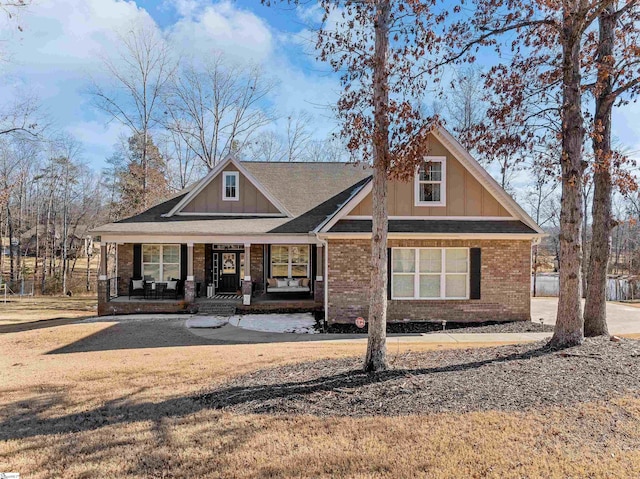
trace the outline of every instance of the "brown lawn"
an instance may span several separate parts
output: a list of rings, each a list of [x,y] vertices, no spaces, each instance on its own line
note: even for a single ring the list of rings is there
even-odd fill
[[[16,324],[23,323],[60,318],[84,318],[96,315],[97,299],[94,297],[53,297],[43,296],[27,297],[9,296],[6,303],[4,301],[4,296],[0,296],[0,325]]]
[[[211,345],[175,324],[159,323],[118,324],[101,322],[55,323],[17,332],[0,332],[0,471],[17,471],[27,478],[72,477],[295,477],[584,478],[640,477],[640,401],[622,397],[607,403],[585,403],[570,409],[558,408],[520,413],[480,412],[463,414],[443,413],[409,417],[327,418],[304,416],[235,415],[208,409],[189,398],[237,374],[291,362],[363,354],[364,344],[306,342],[254,345]],[[395,343],[391,354],[444,346]]]

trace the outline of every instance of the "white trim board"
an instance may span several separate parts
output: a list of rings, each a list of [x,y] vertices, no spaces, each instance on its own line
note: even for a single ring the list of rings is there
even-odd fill
[[[170,217],[178,213],[190,202],[209,184],[218,176],[227,165],[232,164],[237,168],[238,172],[242,173],[245,178],[255,187],[286,217],[294,217],[282,204],[278,199],[274,196],[262,185],[258,181],[234,156],[228,155],[224,160],[219,163],[179,202],[167,213],[162,216]]]
[[[275,234],[241,235],[208,235],[186,234],[181,235],[177,234],[161,234],[147,235],[140,233],[132,234],[102,233],[102,243],[136,243],[159,244],[178,243],[182,244],[191,242],[196,243],[245,244],[321,244],[315,235],[303,234],[299,235]]]
[[[445,240],[468,239],[480,239],[497,240],[501,239],[516,240],[533,240],[546,236],[546,234],[530,233],[442,233],[388,233],[388,239],[432,239]],[[370,232],[354,233],[323,232],[318,234],[319,239],[370,239],[372,234]]]
[[[467,221],[520,221],[519,218],[507,216],[389,216],[388,220],[434,220]],[[372,216],[362,215],[346,215],[341,219],[348,220],[372,220]]]

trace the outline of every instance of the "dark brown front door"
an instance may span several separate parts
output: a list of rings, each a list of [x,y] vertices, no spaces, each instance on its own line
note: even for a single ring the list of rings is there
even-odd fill
[[[239,256],[239,252],[215,252],[214,254],[218,255],[218,287],[217,292],[226,293],[232,293],[237,291],[239,287],[240,281],[239,275],[240,271]]]

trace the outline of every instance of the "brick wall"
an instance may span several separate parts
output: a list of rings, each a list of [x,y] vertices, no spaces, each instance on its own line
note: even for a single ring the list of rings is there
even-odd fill
[[[195,281],[201,283],[203,288],[206,288],[205,283],[205,244],[194,244],[193,257],[193,269]]]
[[[389,247],[477,247],[482,249],[481,280],[481,300],[390,300],[388,306],[388,321],[417,320],[443,320],[460,322],[522,320],[530,320],[531,241],[526,240],[389,240]],[[329,270],[327,286],[329,290],[328,318],[330,322],[353,322],[357,316],[367,317],[370,274],[370,240],[334,240],[329,242],[328,254]]]
[[[121,296],[128,295],[129,286],[129,282],[133,275],[133,243],[128,243],[126,244],[121,244],[117,245],[117,262],[118,260],[117,274],[119,278],[118,285],[118,295]]]
[[[252,280],[255,284],[255,294],[260,294],[264,292],[264,245],[260,244],[252,244],[250,250],[250,273]]]

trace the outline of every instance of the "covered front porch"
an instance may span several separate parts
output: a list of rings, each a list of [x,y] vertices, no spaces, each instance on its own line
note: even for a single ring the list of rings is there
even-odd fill
[[[241,242],[192,242],[182,243],[122,242],[101,244],[101,268],[99,294],[99,314],[118,314],[144,312],[197,312],[213,302],[234,302],[239,311],[321,311],[324,303],[324,253],[322,245],[312,242],[292,242],[290,238],[287,243],[265,242],[261,243]]]

